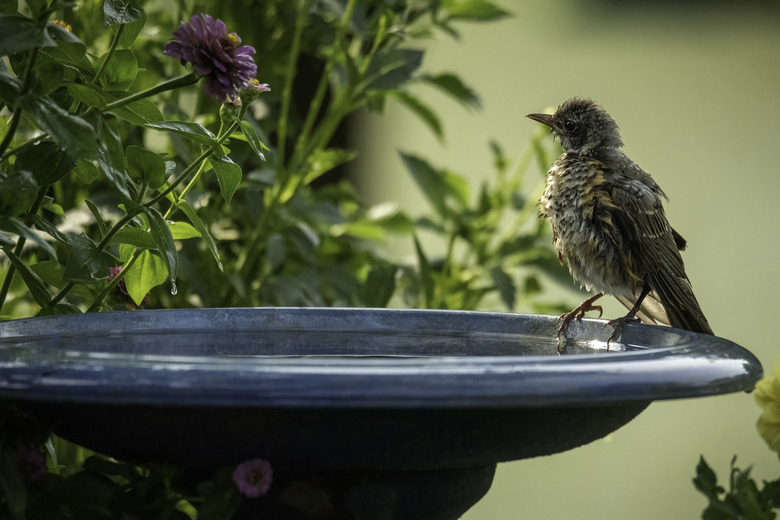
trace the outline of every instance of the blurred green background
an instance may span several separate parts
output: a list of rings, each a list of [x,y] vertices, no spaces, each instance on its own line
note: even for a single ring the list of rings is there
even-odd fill
[[[780,351],[774,338],[780,288],[777,272],[780,243],[780,168],[773,156],[780,139],[780,19],[777,2],[708,3],[506,0],[497,2],[515,15],[508,21],[464,26],[459,44],[447,39],[429,42],[424,68],[433,72],[455,71],[481,95],[484,110],[472,113],[433,92],[416,92],[442,116],[447,139],[443,144],[406,110],[390,104],[386,115],[362,114],[354,138],[360,153],[356,169],[372,202],[396,200],[414,216],[424,213],[424,202],[398,157],[398,150],[425,155],[430,161],[479,180],[492,174],[488,141],[495,137],[510,157],[518,155],[538,126],[524,115],[552,108],[572,95],[590,97],[604,105],[620,124],[628,155],[654,177],[670,197],[667,217],[690,244],[683,256],[698,299],[716,333],[752,350],[770,372]],[[700,517],[706,501],[690,484],[699,455],[704,455],[724,484],[733,454],[742,466],[753,464],[756,481],[777,479],[778,460],[756,433],[755,423],[760,411],[750,395],[741,394],[679,401],[658,402],[625,427],[605,439],[563,454],[500,465],[491,492],[463,518],[470,520],[521,518],[580,518],[684,519]],[[616,317],[626,311],[613,300],[605,306],[605,317]],[[586,296],[563,291],[563,297],[574,306]],[[397,243],[399,258],[411,252]]]

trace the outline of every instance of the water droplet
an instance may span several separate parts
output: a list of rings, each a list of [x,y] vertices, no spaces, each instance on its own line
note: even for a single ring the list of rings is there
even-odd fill
[[[171,285],[170,289],[171,295],[177,295],[178,290],[176,285],[175,280],[171,279]]]

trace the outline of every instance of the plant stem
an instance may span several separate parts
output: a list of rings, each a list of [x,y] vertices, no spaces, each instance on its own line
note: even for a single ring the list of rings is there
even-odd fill
[[[138,100],[146,98],[159,93],[190,85],[196,83],[201,77],[195,72],[183,75],[161,83],[155,86],[120,99],[106,105],[105,112],[116,109]]]
[[[93,84],[97,84],[105,72],[105,71],[110,60],[118,45],[120,36],[124,30],[125,26],[123,23],[119,27],[113,38],[109,49],[104,59],[99,68],[96,72],[91,82]]]
[[[281,111],[279,120],[276,165],[277,172],[280,173],[284,171],[285,167],[285,153],[293,83],[295,76],[298,58],[300,51],[300,46],[302,31],[308,11],[308,4],[307,0],[299,0],[296,15],[296,21],[294,31],[290,58],[287,65],[286,78],[282,93]]]
[[[0,311],[1,311],[6,299],[15,274],[15,268],[13,264],[10,264],[6,276],[0,289]],[[25,220],[25,224],[29,225],[32,215],[36,214],[43,202],[47,191],[47,187],[39,189],[37,197],[30,209]],[[19,236],[13,252],[18,256],[20,256],[27,239],[23,236]]]
[[[137,248],[124,264],[118,274],[113,278],[102,292],[98,296],[89,307],[86,312],[94,312],[108,295],[119,283],[123,278],[127,271],[135,262],[140,256],[139,250]]]
[[[2,156],[10,144],[20,123],[23,110],[18,102],[14,110],[8,130],[3,140],[0,144],[0,156]],[[29,91],[32,80],[32,70],[38,54],[39,48],[33,48],[30,53],[24,72],[24,81],[19,96],[20,98],[26,95]]]
[[[298,138],[297,139],[290,170],[291,172],[295,171],[296,164],[304,159],[309,138],[327,90],[330,76],[336,60],[337,52],[335,52],[344,36],[354,11],[356,0],[349,0],[338,28],[332,46],[334,50],[329,56],[322,73]]]
[[[214,153],[214,147],[209,147],[193,162],[163,191],[142,206],[137,206],[128,210],[127,214],[109,229],[96,247],[98,252],[103,251],[108,245],[115,234],[146,208],[150,207],[165,198],[185,179],[211,155]],[[48,302],[47,308],[55,305],[73,288],[74,284],[70,282],[56,295]],[[239,123],[233,122],[224,133],[217,138],[217,146],[220,146],[235,129]]]

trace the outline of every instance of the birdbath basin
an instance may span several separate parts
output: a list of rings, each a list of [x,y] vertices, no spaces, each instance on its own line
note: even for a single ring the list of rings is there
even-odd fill
[[[655,400],[698,397],[752,389],[762,374],[760,363],[747,350],[725,339],[665,327],[631,324],[607,347],[609,332],[600,319],[571,323],[566,343],[557,341],[557,317],[460,311],[309,308],[236,308],[144,311],[43,317],[0,323],[0,398],[12,400],[51,422],[57,435],[107,455],[133,460],[175,462],[197,472],[260,457],[272,462],[277,482],[309,481],[327,482],[331,505],[341,518],[428,520],[457,518],[489,490],[496,463],[561,452],[596,440],[624,425]]]

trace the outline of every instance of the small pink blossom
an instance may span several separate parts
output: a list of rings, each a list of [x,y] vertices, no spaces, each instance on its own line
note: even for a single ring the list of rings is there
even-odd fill
[[[266,494],[270,488],[272,481],[273,474],[271,465],[267,460],[257,458],[248,460],[238,465],[235,469],[233,475],[233,479],[237,485],[240,492],[249,497],[255,498]]]

